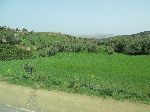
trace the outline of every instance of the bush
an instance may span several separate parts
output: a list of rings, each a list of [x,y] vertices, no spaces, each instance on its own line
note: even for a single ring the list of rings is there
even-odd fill
[[[108,39],[106,43],[105,41],[105,45],[108,46],[109,46],[108,49],[111,46],[114,50],[115,52],[119,53],[123,53],[131,55],[137,55],[150,54],[150,37],[139,37],[138,35],[138,37],[134,35],[135,36],[119,36]]]
[[[108,42],[106,42],[107,46],[111,46],[113,48],[115,52],[121,53],[124,52],[125,46],[126,46],[126,41],[124,37],[115,37],[115,38],[110,38],[110,40]],[[105,40],[106,41],[106,40]]]
[[[146,38],[143,40],[142,49],[144,52],[144,54],[150,54],[150,38]]]
[[[38,51],[39,56],[44,57],[48,57],[48,48],[43,48]]]
[[[52,47],[50,48],[56,51],[57,49],[57,52],[62,52],[66,49],[64,47],[64,43],[63,42],[55,41],[55,43],[54,41],[50,47]]]
[[[57,52],[58,54],[58,49],[54,47],[52,47],[48,49],[47,55],[50,56],[54,56]]]
[[[97,52],[98,50],[98,46],[96,44],[92,43],[91,44],[90,42],[86,44],[84,48],[86,50],[84,51],[93,52]]]
[[[14,33],[16,32],[8,31],[0,31],[0,43],[11,44],[11,45],[15,44],[19,44],[21,41],[21,39],[17,36],[20,36]]]
[[[77,43],[78,44],[71,44],[71,48],[70,51],[74,52],[78,52],[82,51],[82,45]]]
[[[34,66],[31,62],[27,62],[29,63],[25,63],[23,66],[23,67],[27,74],[32,75],[36,70]]]
[[[126,43],[123,37],[115,41],[114,51],[118,52],[119,53],[123,52],[125,48],[126,44]]]
[[[7,60],[19,59],[23,59],[32,58],[32,53],[29,51],[19,48],[14,45],[4,44],[0,44],[0,60],[4,61]]]
[[[108,54],[114,54],[115,51],[114,50],[111,46],[107,46],[106,51]]]
[[[127,43],[124,53],[132,55],[139,55],[144,54],[144,52],[142,48],[142,41],[136,40],[131,40]]]

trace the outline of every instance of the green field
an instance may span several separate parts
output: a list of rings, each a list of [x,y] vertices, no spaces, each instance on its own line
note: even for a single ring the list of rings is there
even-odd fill
[[[4,26],[5,27],[0,27],[0,79],[7,82],[25,86],[29,86],[35,88],[41,88],[49,90],[56,90],[68,92],[84,94],[97,96],[102,97],[111,97],[121,100],[127,100],[141,102],[146,103],[150,103],[150,37],[150,31],[143,32],[131,35],[121,35],[113,37],[101,39],[87,38],[82,38],[60,33],[50,32],[39,32],[27,31],[27,29],[21,30],[12,29]]]
[[[60,53],[54,56],[48,57],[47,58],[41,57],[33,59],[20,60],[4,61],[0,61],[0,78],[5,81],[25,86],[29,86],[38,88],[42,88],[50,90],[59,90],[69,92],[85,94],[90,95],[94,95],[102,97],[111,97],[122,100],[124,99],[146,103],[150,103],[150,55],[135,56],[131,56],[122,54],[116,54],[110,55],[103,53],[94,53],[80,52],[78,53]],[[24,63],[30,63],[34,66],[35,70],[32,74],[27,74],[24,68]]]

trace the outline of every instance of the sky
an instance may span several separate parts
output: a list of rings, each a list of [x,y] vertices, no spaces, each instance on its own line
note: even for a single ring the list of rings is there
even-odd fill
[[[48,32],[59,32],[71,34],[129,34],[136,33],[144,31],[150,31],[150,0],[0,0],[0,26],[9,26],[13,28],[26,28],[30,30]]]

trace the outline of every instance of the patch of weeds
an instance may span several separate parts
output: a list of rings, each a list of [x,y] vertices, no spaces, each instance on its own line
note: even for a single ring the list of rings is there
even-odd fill
[[[60,85],[61,83],[61,81],[57,80],[52,81],[52,84],[55,85]]]
[[[24,76],[24,78],[29,79],[33,74],[36,70],[35,66],[30,62],[26,62],[23,66],[24,69],[27,74],[28,75]]]
[[[76,76],[71,82],[70,80],[68,87],[73,89],[75,93],[79,93],[81,88],[81,85],[78,78]]]

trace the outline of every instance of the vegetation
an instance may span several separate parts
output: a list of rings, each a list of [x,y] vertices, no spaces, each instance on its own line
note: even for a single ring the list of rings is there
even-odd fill
[[[36,32],[31,31],[31,32],[24,28],[22,30],[16,29],[12,29],[8,27],[0,27],[0,76],[1,80],[2,80],[21,85],[35,87],[35,85],[50,90],[56,89],[68,92],[72,92],[100,96],[109,96],[113,97],[117,99],[125,99],[144,102],[145,103],[150,103],[150,82],[149,84],[150,76],[150,62],[149,64],[150,58],[149,56],[150,52],[150,32],[143,32],[138,34],[130,35],[118,36],[110,38],[104,39],[95,39],[79,38],[72,36],[60,33]]]
[[[144,31],[146,32],[142,32],[137,34],[130,35],[118,36],[106,39],[101,40],[101,43],[105,45],[110,46],[113,50],[114,48],[114,51],[118,53],[122,53],[132,55],[141,55],[145,54],[146,55],[150,54],[150,31]]]
[[[150,70],[149,65],[150,57],[145,55],[143,56],[133,56],[133,57],[125,55],[117,54],[112,55],[87,53],[81,52],[83,53],[61,53],[57,55],[50,58],[39,58],[26,60],[22,60],[2,61],[0,64],[0,75],[1,79],[9,82],[26,86],[30,86],[33,87],[37,84],[40,88],[44,88],[50,90],[56,89],[61,90],[68,92],[72,92],[100,96],[110,96],[119,99],[126,99],[144,102],[145,103],[150,103],[150,82],[149,84],[150,76]]]
[[[78,38],[68,35],[59,33],[33,32],[34,31],[28,32],[28,30],[24,28],[22,30],[16,29],[12,29],[8,27],[0,27],[0,52],[1,52],[0,56],[0,60],[5,60],[22,59],[33,58],[41,56],[42,57],[47,57],[56,55],[57,53],[64,52],[96,52],[94,53],[101,52],[106,52],[109,54],[113,54],[114,52],[127,54],[132,55],[146,55],[150,54],[150,32],[144,32],[137,34],[125,36],[118,36],[106,39],[96,39]]]
[[[22,30],[16,29],[12,29],[8,27],[0,27],[0,46],[1,48],[0,60],[8,60],[17,59],[34,58],[39,56],[46,57],[52,56],[60,52],[79,52],[83,51],[90,52],[97,52],[101,50],[101,46],[98,45],[93,41],[91,39],[77,38],[73,36],[68,35],[59,33],[55,33],[51,32],[52,33],[36,32],[28,32],[27,29],[23,28]],[[14,54],[12,55],[7,55],[12,53],[9,52],[11,52]],[[17,57],[18,53],[20,57]]]

